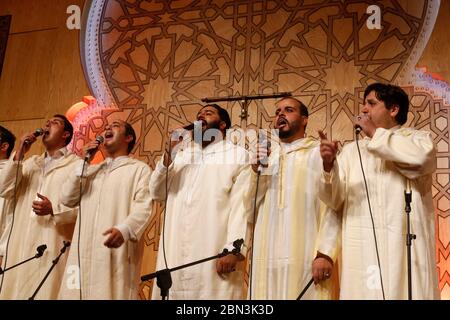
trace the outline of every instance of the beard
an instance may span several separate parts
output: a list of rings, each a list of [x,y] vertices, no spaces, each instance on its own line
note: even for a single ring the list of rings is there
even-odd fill
[[[201,139],[198,139],[199,137],[195,135],[195,132],[193,132],[194,136],[194,141],[199,144],[206,145],[207,145],[217,140],[216,137],[218,131],[220,132],[220,126],[221,120],[217,120],[219,121],[208,122],[207,121],[205,125],[202,129]],[[222,137],[222,133],[220,133],[220,137],[221,139]]]
[[[206,130],[211,129],[220,129],[220,124],[221,120],[216,120],[218,121],[214,121],[209,123],[207,122],[205,126],[202,131],[203,131],[203,134]]]
[[[280,131],[279,129],[279,137],[280,139],[284,139],[289,138],[293,134],[291,129],[284,131]]]
[[[292,123],[288,122],[287,127],[288,125],[288,129],[286,130],[280,130],[279,128],[278,134],[280,139],[286,139],[296,134],[300,129],[300,125],[297,123]]]

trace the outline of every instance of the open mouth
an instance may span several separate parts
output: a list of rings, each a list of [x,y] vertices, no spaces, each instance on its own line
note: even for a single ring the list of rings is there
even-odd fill
[[[46,127],[43,131],[43,135],[44,137],[49,135],[50,134],[50,130],[47,128]]]
[[[276,127],[279,129],[280,129],[288,125],[288,121],[284,118],[279,118],[276,123]]]
[[[106,141],[107,140],[108,140],[112,138],[113,137],[113,133],[111,132],[106,132],[104,136]]]
[[[204,127],[208,124],[207,123],[205,119],[198,119],[197,122],[201,122],[202,126],[203,127]]]

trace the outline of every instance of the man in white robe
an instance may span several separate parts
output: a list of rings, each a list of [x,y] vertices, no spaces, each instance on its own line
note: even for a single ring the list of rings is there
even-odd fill
[[[184,142],[176,146],[179,150],[173,160],[169,153],[158,163],[152,176],[150,189],[153,200],[165,201],[166,173],[168,177],[168,192],[164,226],[160,239],[157,263],[157,270],[172,268],[218,254],[224,250],[233,251],[233,241],[246,238],[248,214],[244,205],[244,194],[249,185],[250,167],[246,150],[224,139],[225,130],[230,127],[231,122],[227,111],[217,105],[207,105],[198,112],[197,119],[202,125],[201,130],[194,129],[194,140],[202,141]],[[230,254],[215,261],[213,260],[173,272],[171,275],[173,284],[169,292],[169,298],[173,300],[180,299],[241,299],[243,288],[243,270],[236,265],[245,255],[245,246],[239,255]],[[161,293],[155,282],[152,293],[152,299],[161,299]],[[207,138],[212,133],[215,139]],[[164,258],[165,252],[167,263],[167,267]],[[198,135],[205,139],[198,139]]]
[[[68,151],[66,147],[72,139],[73,129],[69,121],[62,115],[56,115],[48,120],[44,128],[42,141],[46,150],[41,156],[32,156],[26,160],[22,161],[25,154],[29,151],[31,144],[36,141],[36,133],[31,133],[23,136],[16,152],[8,161],[0,175],[0,196],[4,197],[11,202],[8,211],[12,231],[7,250],[3,260],[4,267],[10,267],[36,255],[38,246],[46,244],[47,248],[42,257],[28,262],[4,273],[2,289],[0,295],[0,299],[26,299],[30,298],[52,265],[52,261],[57,257],[63,245],[63,241],[71,241],[75,220],[64,218],[76,215],[76,209],[65,208],[59,201],[59,193],[62,185],[69,173],[74,170],[78,157]],[[61,281],[67,256],[63,255],[37,294],[35,299],[56,299]],[[16,186],[16,204],[14,210],[14,190]]]
[[[340,262],[340,299],[408,299],[405,196],[404,195],[409,179],[412,190],[411,231],[417,238],[412,241],[412,299],[435,299],[439,298],[435,253],[434,213],[431,190],[432,174],[436,167],[436,151],[430,132],[399,127],[406,123],[409,103],[407,94],[397,86],[375,83],[367,87],[364,93],[364,104],[361,115],[357,117],[355,125],[365,133],[366,137],[359,142],[365,178],[361,169],[357,143],[353,142],[345,146],[337,158],[337,141],[329,141],[321,131],[321,155],[323,159],[323,174],[320,187],[320,197],[328,205],[342,214],[342,256]],[[367,182],[368,195],[365,186]]]
[[[308,110],[302,102],[294,98],[286,97],[277,102],[276,109],[275,129],[278,129],[279,145],[273,138],[270,150],[269,164],[267,168],[252,165],[253,171],[250,197],[254,198],[257,191],[259,203],[254,238],[254,248],[251,279],[252,299],[264,299],[277,300],[296,299],[312,278],[316,284],[308,289],[302,299],[331,299],[332,287],[331,275],[337,247],[336,242],[338,230],[333,224],[325,224],[326,207],[318,198],[318,183],[321,172],[321,161],[319,149],[319,141],[304,135],[308,119]],[[258,168],[262,173],[257,176]]]
[[[2,264],[4,254],[5,254],[10,225],[11,221],[11,215],[7,214],[9,202],[6,202],[4,198],[0,198],[0,267],[4,268]],[[16,138],[10,131],[2,126],[0,126],[0,172],[6,164],[9,157],[10,157],[11,153],[14,148]]]
[[[86,165],[85,170],[81,159],[76,171],[72,173],[63,187],[61,202],[70,207],[79,206],[80,213],[77,219],[74,235],[59,298],[64,299],[99,299],[104,300],[127,299],[137,299],[139,291],[139,279],[144,245],[142,237],[149,221],[151,210],[151,200],[148,189],[151,170],[144,162],[128,157],[136,142],[136,135],[130,124],[120,120],[116,120],[106,127],[104,135],[104,146],[107,156],[106,160],[97,165]],[[100,142],[96,139],[83,147],[90,160],[97,149]],[[82,192],[80,204],[80,178],[83,170]]]

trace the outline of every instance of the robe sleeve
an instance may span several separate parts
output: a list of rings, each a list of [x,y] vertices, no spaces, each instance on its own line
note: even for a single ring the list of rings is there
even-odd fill
[[[250,216],[249,217],[249,223],[253,223],[256,221],[252,221],[257,218],[252,216],[254,216],[255,200],[256,196],[256,206],[257,210],[262,203],[270,183],[270,176],[266,175],[260,174],[258,179],[258,174],[253,171],[250,166],[249,183],[249,187],[245,191],[245,197],[244,204],[245,208],[249,211]]]
[[[149,166],[144,166],[142,170],[140,170],[139,177],[137,177],[136,186],[131,204],[130,213],[126,219],[119,226],[126,226],[128,230],[129,240],[134,241],[138,241],[144,232],[150,219],[152,208],[152,200],[149,191],[149,184],[151,173]]]
[[[318,205],[319,205],[319,228],[316,240],[316,250],[321,253],[326,255],[334,261],[336,261],[337,256],[340,249],[341,221],[342,218],[340,214],[327,205],[321,200]],[[320,155],[320,149],[317,149],[316,158],[313,164],[314,171],[318,173],[315,178],[319,186],[319,193],[321,185],[319,179],[325,179],[323,168],[322,159]],[[335,162],[337,175],[339,175],[339,166]],[[336,200],[336,202],[343,201],[343,197],[342,199]],[[341,183],[337,182],[338,186]],[[333,170],[331,174],[335,173]]]
[[[367,146],[368,150],[375,155],[387,161],[392,161],[400,173],[404,176],[410,179],[415,179],[434,172],[436,168],[436,150],[433,141],[429,132],[405,129],[400,129],[396,131],[388,130],[382,128],[378,128]]]
[[[63,184],[59,199],[59,201],[54,208],[53,221],[54,225],[62,225],[66,224],[75,223],[77,218],[79,206],[80,188],[80,179],[83,170],[83,173],[82,190],[85,190],[87,184],[87,180],[85,172],[88,168],[87,164],[84,169],[83,168],[83,160],[79,160],[75,167],[75,171],[70,173],[65,183]]]
[[[80,160],[77,165],[76,170],[69,175],[67,181],[63,184],[60,196],[60,203],[65,206],[70,208],[74,208],[79,205],[80,195],[80,179],[82,170],[83,162],[84,161]],[[86,174],[83,171],[82,186],[82,190],[86,190],[87,182]],[[84,170],[88,171],[87,170],[87,165]]]
[[[334,210],[339,210],[343,203],[345,198],[345,187],[346,189],[344,174],[339,165],[341,155],[339,155],[335,161],[334,165],[332,169],[329,173],[324,171],[323,168],[319,184],[319,196],[320,200],[324,202],[327,206]]]
[[[22,162],[14,161],[12,156],[10,157],[0,174],[0,197],[7,199],[13,198],[16,178],[17,174],[17,187],[19,186],[23,175],[25,170],[27,170],[23,167],[27,165]]]
[[[0,257],[2,257],[5,255],[7,242],[10,230],[12,218],[12,215],[10,214],[5,214],[4,217],[6,221],[4,221],[5,227],[2,234],[0,236]]]
[[[251,171],[252,171],[250,164],[242,167],[234,181],[232,188],[230,191],[230,208],[227,229],[227,243],[225,248],[231,251],[234,249],[233,242],[239,239],[243,239],[244,243],[240,252],[245,257],[248,246],[246,234],[248,230],[248,224],[251,211],[244,203],[247,199],[245,199],[246,191],[249,187]]]
[[[53,210],[54,210],[52,218],[54,224],[57,225],[63,225],[68,224],[75,223],[77,218],[78,212],[78,206],[73,208],[70,208],[65,206],[60,203],[53,208]]]
[[[341,221],[342,217],[341,214],[326,206],[322,202],[321,207],[321,215],[319,231],[317,241],[317,251],[328,256],[335,262],[340,249]]]
[[[163,157],[158,162],[152,175],[151,176],[149,185],[150,197],[155,200],[160,201],[164,201],[166,194],[166,184],[165,182],[166,178],[167,173],[168,175],[168,180],[167,185],[169,190],[170,183],[173,177],[174,173],[174,161],[170,164],[168,168],[164,166],[163,161]]]

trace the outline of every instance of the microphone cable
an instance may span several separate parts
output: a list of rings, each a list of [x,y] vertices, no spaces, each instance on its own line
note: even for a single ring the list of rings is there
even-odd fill
[[[79,299],[82,300],[82,287],[81,272],[81,268],[80,247],[81,230],[82,216],[82,207],[81,203],[82,199],[82,181],[84,173],[87,160],[87,158],[86,157],[83,161],[83,162],[80,179],[79,182],[79,196],[78,207],[79,205],[78,214],[78,229],[77,250],[78,272],[79,295]]]
[[[165,189],[164,204],[164,208],[162,214],[163,221],[162,240],[163,257],[164,259],[165,268],[168,269],[168,266],[166,254],[165,244],[166,216],[167,205],[168,195],[168,184],[169,170],[169,163],[165,168]],[[167,157],[171,156],[171,145],[170,143],[171,141],[169,137],[168,150],[168,152]],[[163,166],[164,164],[164,154],[163,156]]]
[[[164,207],[161,214],[161,218],[163,219],[162,232],[161,230],[162,244],[162,250],[165,268],[165,269],[169,270],[168,266],[166,253],[165,242],[166,218],[167,203],[168,195],[168,183],[169,169],[169,165],[167,166],[164,165],[164,153],[162,157],[163,164],[165,167],[165,190],[164,203]],[[171,137],[169,137],[167,155],[167,157],[169,157],[171,153]],[[166,300],[169,300],[169,291],[168,290]],[[168,131],[167,129],[166,136],[168,135]],[[156,280],[153,281],[157,281],[157,278]]]
[[[82,208],[81,204],[82,198],[82,181],[87,161],[93,158],[93,154],[95,154],[96,150],[88,150],[84,158],[79,182],[79,186],[78,215],[77,214],[78,228],[77,251],[78,273],[79,293],[79,297],[82,301],[82,291],[81,268],[81,259],[80,248],[81,228],[82,216],[81,212],[82,212],[81,208]],[[104,136],[98,135],[95,140],[101,145],[104,141]],[[89,152],[93,152],[90,155]],[[98,145],[97,148],[98,150]]]
[[[19,158],[17,167],[16,171],[16,175],[14,184],[13,205],[11,223],[7,241],[6,245],[4,261],[4,262],[1,263],[4,264],[6,270],[9,247],[10,240],[12,233],[14,225],[15,219],[15,214],[17,199],[17,182],[19,173],[19,169],[22,162],[22,159]],[[0,284],[0,293],[1,293],[3,285],[5,274],[3,272]]]
[[[254,258],[254,245],[255,229],[256,225],[257,205],[257,200],[261,171],[259,167],[258,168],[256,182],[256,188],[254,198],[253,219],[252,233],[251,250],[250,272],[249,279],[249,300],[252,300],[252,280],[253,276]],[[249,169],[252,170],[254,169]]]
[[[249,286],[249,300],[252,300],[252,286],[253,288],[252,281],[253,277],[254,255],[254,243],[256,223],[257,209],[257,198],[259,190],[259,185],[261,173],[262,168],[260,163],[257,170],[256,185],[254,198],[253,219],[252,233],[251,235],[252,239],[251,244],[251,259],[250,263]],[[267,149],[267,163],[268,161],[270,143],[268,139],[265,145]],[[260,139],[266,141],[267,137]],[[258,155],[258,144],[257,146],[257,150],[256,151]],[[249,169],[252,170],[254,169]]]
[[[385,295],[383,281],[381,269],[381,265],[379,255],[378,245],[377,240],[375,227],[373,215],[371,207],[370,197],[369,195],[367,181],[366,179],[362,161],[362,158],[360,150],[358,137],[358,133],[355,134],[356,139],[355,139],[360,162],[361,169],[363,177],[367,199],[369,211],[371,219],[373,233],[375,244],[376,253],[378,266],[381,285],[383,300],[385,300]]]

